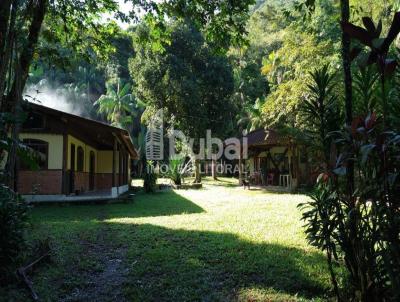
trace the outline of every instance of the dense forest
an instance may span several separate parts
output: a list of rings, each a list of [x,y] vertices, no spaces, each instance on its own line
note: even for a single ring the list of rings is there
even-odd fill
[[[151,43],[146,35],[146,23],[134,25],[122,30],[116,23],[110,23],[107,44],[107,51],[91,49],[87,51],[87,56],[83,57],[59,43],[51,46],[57,48],[57,60],[52,60],[47,56],[37,56],[31,68],[25,97],[65,110],[130,128],[133,136],[137,137],[140,131],[139,122],[144,111],[151,111],[155,104],[163,98],[155,89],[163,90],[163,86],[156,88],[149,81],[157,82],[170,69],[175,61],[160,63],[150,54],[159,52],[161,57],[166,52],[178,59],[184,59],[188,56],[201,56],[204,64],[213,64],[216,60],[223,64],[217,73],[210,70],[199,70],[201,77],[213,72],[214,76],[208,81],[224,81],[224,99],[214,96],[230,108],[231,115],[222,135],[239,134],[238,127],[249,130],[264,127],[278,127],[289,131],[304,130],[306,116],[299,110],[299,105],[305,97],[308,83],[303,79],[310,78],[308,74],[319,66],[329,65],[328,69],[340,77],[341,73],[339,11],[339,3],[324,0],[315,9],[311,16],[306,8],[297,6],[295,1],[258,1],[252,8],[250,17],[246,28],[248,33],[246,46],[232,47],[226,52],[221,53],[211,44],[207,44],[196,29],[172,37],[174,44],[161,51]],[[395,3],[370,1],[352,1],[352,19],[356,23],[361,23],[361,18],[367,14],[387,22],[382,26],[386,28],[391,16],[397,9]],[[201,79],[194,79],[191,86],[180,83],[181,94],[202,90],[197,84]],[[174,32],[191,24],[168,24],[169,31]],[[193,52],[203,48],[208,53],[189,53],[190,49],[183,50],[186,44],[193,44]],[[106,104],[105,97],[120,98],[116,105]],[[232,80],[218,79],[219,75],[232,78]],[[199,99],[192,102],[201,102],[205,99],[199,94]],[[64,58],[68,56],[68,65],[64,64]],[[125,119],[115,120],[121,114]],[[109,113],[121,110],[118,115]],[[43,49],[47,42],[42,39]],[[174,106],[185,100],[181,98]],[[355,104],[355,108],[360,108],[361,104]],[[153,74],[147,73],[151,69]],[[336,89],[343,89],[338,85]]]

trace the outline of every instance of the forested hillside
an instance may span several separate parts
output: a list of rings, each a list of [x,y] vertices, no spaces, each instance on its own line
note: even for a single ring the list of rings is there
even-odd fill
[[[228,52],[219,52],[217,56],[226,58],[231,67],[234,84],[227,93],[230,99],[224,103],[231,106],[229,124],[225,129],[227,134],[239,133],[241,129],[251,130],[262,127],[277,127],[291,131],[303,128],[305,116],[298,110],[299,105],[306,96],[308,74],[316,68],[325,65],[339,77],[341,76],[340,49],[339,4],[334,1],[320,1],[312,13],[304,6],[300,6],[298,1],[289,0],[264,1],[260,0],[252,7],[247,27],[247,46],[229,48]],[[61,40],[53,45],[54,50],[68,58],[69,65],[63,64],[63,57],[58,55],[56,61],[39,55],[31,69],[28,86],[26,90],[27,97],[37,99],[44,104],[105,121],[111,115],[106,112],[117,108],[100,109],[98,99],[102,96],[113,94],[127,85],[130,97],[123,100],[127,103],[120,107],[125,118],[122,126],[135,129],[133,135],[137,136],[140,128],[138,122],[147,105],[151,112],[151,103],[159,100],[143,99],[140,65],[129,73],[129,60],[137,61],[135,48],[140,48],[142,53],[147,48],[158,48],[136,33],[137,24],[126,30],[121,29],[113,22],[107,26],[109,40],[103,42],[108,47],[92,46],[87,48],[85,57],[79,56]],[[388,22],[388,18],[397,8],[395,1],[376,2],[355,0],[351,2],[353,10],[352,19],[356,23],[361,23],[361,17],[367,14]],[[43,39],[43,49],[49,43]],[[149,26],[144,21],[140,27]],[[108,119],[111,124],[116,122]],[[198,39],[193,36],[188,39]],[[339,86],[334,89],[343,89]],[[210,43],[209,48],[214,48]],[[210,57],[206,60],[214,60]]]
[[[50,301],[313,301],[400,302],[400,0],[28,0],[0,0],[0,300],[15,301],[37,300]],[[104,124],[26,103],[34,102],[110,124]],[[69,207],[35,207],[38,202],[68,202]],[[88,201],[105,205],[69,205]]]

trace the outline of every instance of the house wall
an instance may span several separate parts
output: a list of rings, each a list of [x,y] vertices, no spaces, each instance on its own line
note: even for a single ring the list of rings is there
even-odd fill
[[[40,140],[45,141],[49,144],[48,161],[48,169],[51,170],[57,169],[62,170],[63,148],[63,135],[50,134],[30,133],[20,133],[20,140],[27,139],[36,139]]]
[[[48,169],[35,171],[20,170],[18,174],[17,187],[19,194],[41,194],[45,195],[50,194],[62,194],[62,170],[63,148],[63,135],[32,133],[21,133],[19,137],[20,140],[27,139],[36,139],[44,141],[48,143]]]
[[[112,173],[113,171],[113,151],[99,151],[98,154],[98,173]],[[116,168],[118,169],[118,164]]]
[[[70,179],[71,163],[70,153],[71,145],[75,144],[75,167],[72,167],[74,171],[74,191],[79,190],[83,192],[89,191],[90,173],[90,153],[93,152],[95,156],[95,163],[94,190],[102,190],[111,189],[112,185],[113,161],[113,151],[109,150],[99,150],[71,135],[67,135],[66,162],[67,168],[63,179],[63,163],[64,141],[63,135],[31,133],[21,133],[20,139],[38,139],[48,142],[48,169],[36,171],[19,171],[18,182],[18,192],[25,195],[30,194],[50,195],[63,194],[70,189],[68,183]],[[77,149],[80,145],[84,151],[84,167],[83,171],[77,171]],[[125,185],[124,181],[120,182],[119,173],[119,151],[116,154],[116,169],[115,186],[120,186]],[[128,164],[128,177],[130,168]]]
[[[67,170],[71,170],[71,159],[69,154],[72,143],[75,145],[75,149],[74,186],[75,190],[79,190],[84,192],[89,190],[90,154],[92,150],[95,155],[95,178],[94,182],[95,190],[100,190],[111,189],[112,185],[113,161],[113,150],[98,150],[71,135],[68,135],[68,145],[67,152],[68,156],[67,165]],[[84,152],[84,172],[77,172],[77,149],[79,146],[83,148]],[[120,186],[124,184],[119,182],[119,151],[116,154],[116,165],[115,169],[116,173],[115,181],[116,181],[115,185]]]
[[[78,147],[82,147],[84,151],[84,171],[82,172],[89,172],[90,158],[90,152],[93,151],[95,155],[95,172],[99,171],[98,170],[98,161],[99,163],[98,155],[99,151],[97,150],[93,147],[87,144],[71,135],[68,135],[67,142],[68,140],[67,157],[67,170],[71,170],[71,159],[70,155],[71,145],[74,144],[75,146],[75,165],[74,169],[76,172],[77,168],[77,151]],[[111,153],[112,155],[112,150]]]
[[[36,194],[45,195],[62,194],[62,170],[41,170],[39,171],[19,171],[18,178],[18,193],[23,194]]]

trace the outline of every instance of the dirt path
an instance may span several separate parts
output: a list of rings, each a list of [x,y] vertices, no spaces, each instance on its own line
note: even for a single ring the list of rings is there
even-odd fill
[[[95,242],[89,242],[85,241],[78,243],[82,245],[85,253],[82,257],[86,257],[93,260],[94,264],[92,270],[80,272],[80,278],[84,281],[83,286],[75,287],[62,301],[66,302],[77,301],[94,301],[98,302],[115,301],[122,302],[126,301],[123,292],[123,285],[129,271],[124,263],[127,250],[127,247],[113,246],[112,241],[109,239],[112,234],[109,226],[102,224],[98,231]],[[106,218],[102,212],[99,216],[100,220]]]

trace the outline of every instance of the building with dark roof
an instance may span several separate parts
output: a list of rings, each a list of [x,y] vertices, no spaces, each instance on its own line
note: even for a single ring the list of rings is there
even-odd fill
[[[18,161],[18,167],[17,191],[29,201],[71,201],[114,198],[128,190],[130,179],[130,173],[131,159],[137,159],[137,153],[133,145],[128,131],[97,121],[85,118],[28,102],[24,107],[27,117],[20,134],[20,140],[33,151],[38,163],[38,169],[32,170],[21,160]]]
[[[258,129],[247,134],[248,154],[248,159],[245,161],[247,174],[250,181],[258,185],[273,186],[278,186],[290,189],[294,189],[301,185],[307,185],[311,180],[310,171],[306,152],[304,147],[293,138],[288,135],[284,135],[273,129],[263,130],[265,129]]]

